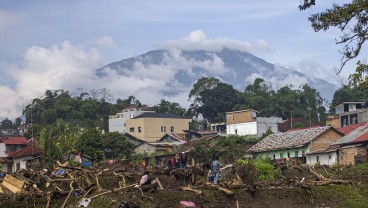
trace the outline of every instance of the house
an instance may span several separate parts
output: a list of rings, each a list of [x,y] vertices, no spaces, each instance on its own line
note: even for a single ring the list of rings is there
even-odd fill
[[[273,134],[269,135],[248,150],[252,154],[253,158],[270,158],[274,160],[276,159],[293,158],[300,162],[306,162],[305,154],[319,150],[324,150],[330,147],[330,143],[331,144],[341,138],[344,135],[338,131],[334,128],[330,126],[323,126],[325,127],[310,128],[301,130],[282,133]]]
[[[172,141],[174,142],[146,142],[137,146],[134,148],[134,152],[138,154],[142,154],[149,155],[153,153],[163,154],[177,151],[178,147],[182,145],[184,143],[176,141]]]
[[[4,157],[0,157],[0,173],[6,173],[11,172],[12,168],[12,166],[13,162],[10,160]]]
[[[338,161],[340,165],[353,165],[357,163],[364,162],[366,162],[368,154],[367,155],[368,135],[368,126],[366,123],[366,125],[355,128],[356,129],[352,131],[335,142],[332,144],[339,146],[338,155]]]
[[[226,134],[245,135],[252,135],[260,137],[269,130],[275,133],[278,133],[278,124],[282,122],[282,118],[278,117],[257,117],[257,111],[250,109],[246,110],[236,111],[230,112],[226,112]]]
[[[220,123],[211,123],[211,131],[214,132],[222,133],[226,133],[226,122],[222,122]]]
[[[0,136],[0,157],[6,157],[9,155],[26,147],[28,143],[28,140],[25,138],[21,136]]]
[[[336,146],[330,146],[329,148],[325,149],[316,150],[308,153],[306,153],[306,163],[311,166],[313,166],[317,164],[322,165],[329,165],[329,166],[338,164],[338,147]]]
[[[17,170],[38,166],[40,163],[40,150],[39,145],[35,142],[30,142],[29,145],[24,148],[13,153],[7,156],[8,159],[12,160],[13,164],[12,165],[12,172],[16,172]]]
[[[148,113],[146,112],[132,119],[126,121],[126,131],[131,135],[142,140],[149,142],[154,142],[158,140],[167,133],[181,133],[185,130],[189,130],[189,123],[193,120],[187,119],[177,115],[168,113]]]
[[[366,102],[343,102],[335,106],[335,112],[338,116],[340,127],[343,127],[348,125],[360,123],[368,121],[368,110]]]
[[[120,112],[115,115],[110,115],[109,118],[109,132],[114,132],[125,133],[126,121],[144,113],[149,112],[155,112],[151,109],[146,107],[130,106],[124,109]]]

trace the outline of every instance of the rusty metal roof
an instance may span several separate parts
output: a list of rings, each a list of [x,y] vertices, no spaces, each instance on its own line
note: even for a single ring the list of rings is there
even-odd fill
[[[259,142],[251,148],[248,150],[251,152],[260,152],[272,150],[283,149],[298,147],[304,146],[306,144],[317,138],[322,134],[328,130],[333,127],[329,126],[326,126],[322,127],[305,129],[297,131],[281,133],[273,134],[269,135],[261,141]]]

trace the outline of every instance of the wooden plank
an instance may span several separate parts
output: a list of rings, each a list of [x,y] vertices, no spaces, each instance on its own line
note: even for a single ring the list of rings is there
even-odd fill
[[[5,181],[4,182],[3,180],[2,185],[12,192],[12,193],[16,193],[22,191],[20,189]]]
[[[16,187],[20,189],[23,189],[23,187],[25,183],[25,182],[14,177],[8,174],[7,174],[4,179],[6,181]]]
[[[2,183],[2,185],[11,191],[11,192],[15,193],[19,192],[23,189],[24,183],[24,181],[18,179],[8,174],[7,174],[4,179]]]

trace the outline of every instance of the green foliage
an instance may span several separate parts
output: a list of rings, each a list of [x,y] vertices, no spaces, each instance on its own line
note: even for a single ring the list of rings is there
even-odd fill
[[[296,122],[293,124],[293,128],[295,129],[300,128],[304,128],[304,124],[300,122]]]
[[[262,135],[259,139],[260,141],[267,137],[268,135],[273,134],[272,130],[270,129],[266,129],[268,130],[264,133]]]
[[[141,164],[145,157],[143,154],[134,154],[136,153],[132,154],[130,157],[130,161],[135,165],[137,165]]]
[[[274,180],[275,176],[275,171],[274,167],[270,162],[271,159],[267,159],[261,160],[257,159],[256,161],[255,159],[255,164],[258,178],[261,180],[266,181],[270,181]]]
[[[83,132],[80,136],[78,142],[77,140],[76,146],[77,150],[81,152],[81,153],[91,157],[93,160],[102,159],[103,153],[102,139],[102,135],[101,132],[95,129],[87,129],[87,130]]]
[[[341,31],[341,35],[336,41],[337,44],[343,44],[341,63],[340,67],[336,71],[337,74],[341,72],[346,63],[351,60],[357,58],[360,53],[367,38],[368,29],[367,18],[367,12],[368,2],[364,0],[354,0],[349,3],[339,5],[334,3],[331,7],[320,13],[314,14],[309,18],[315,31],[324,31],[328,30],[332,27],[334,27]],[[366,77],[367,69],[366,65],[358,62],[355,75],[354,73],[350,78],[353,82],[367,86],[368,78]]]
[[[241,178],[243,183],[253,186],[256,181],[258,181],[257,170],[253,160],[251,159],[242,159],[237,161],[236,166],[237,173],[238,173],[240,178]]]
[[[104,153],[106,158],[110,158],[114,159],[119,158],[126,157],[132,154],[134,145],[127,140],[126,139],[123,135],[117,132],[109,132],[111,133],[106,133],[102,135],[102,141],[101,141],[103,148]]]
[[[366,91],[361,88],[354,86],[348,85],[344,85],[339,88],[339,89],[335,91],[330,107],[330,113],[333,114],[335,113],[335,106],[343,102],[350,101],[366,101],[368,98],[368,96],[367,91]]]
[[[185,117],[191,118],[190,112],[187,112],[185,108],[181,107],[179,103],[173,102],[172,103],[163,99],[161,99],[160,103],[154,106],[153,108],[155,112],[164,113],[170,113],[178,115]]]
[[[201,140],[193,142],[193,147],[188,154],[189,157],[193,157],[197,162],[202,163],[210,162],[215,155],[220,156],[225,163],[232,163],[243,157],[245,153],[245,146],[248,144],[253,144],[258,141],[255,137],[243,136],[232,135],[227,137],[220,137],[213,141]]]

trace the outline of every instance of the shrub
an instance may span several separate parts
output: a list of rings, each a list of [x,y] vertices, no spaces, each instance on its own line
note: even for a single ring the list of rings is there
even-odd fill
[[[258,178],[261,180],[268,181],[274,180],[275,176],[275,173],[274,166],[268,162],[267,162],[264,160],[255,160],[255,164]]]

